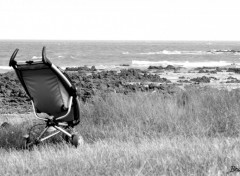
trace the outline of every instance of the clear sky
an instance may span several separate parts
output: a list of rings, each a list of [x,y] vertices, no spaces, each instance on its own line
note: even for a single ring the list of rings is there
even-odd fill
[[[0,39],[48,39],[81,40],[236,40],[240,41],[240,0],[0,0]]]

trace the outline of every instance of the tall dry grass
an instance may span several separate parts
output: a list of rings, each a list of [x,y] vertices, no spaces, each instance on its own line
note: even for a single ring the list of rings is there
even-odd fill
[[[133,140],[137,141],[143,138],[158,138],[162,136],[169,136],[204,137],[238,137],[240,132],[239,128],[240,120],[240,90],[227,91],[208,88],[203,88],[196,87],[189,88],[185,91],[180,91],[176,94],[170,96],[162,93],[135,93],[126,95],[113,93],[109,94],[101,94],[94,97],[86,103],[81,102],[81,122],[77,129],[87,141],[92,142],[105,139],[113,140],[126,141]],[[19,124],[19,118],[15,118],[17,123],[11,127],[11,132],[19,134],[26,133],[27,129],[34,123],[34,116],[26,115],[27,120]],[[0,131],[0,147],[6,146],[6,138],[13,138],[13,135],[8,134],[8,129],[2,128]],[[9,123],[14,123],[14,118],[8,118]],[[10,146],[15,146],[14,141]],[[21,115],[21,119],[24,119],[24,115]]]
[[[167,137],[163,137],[158,139],[146,139],[137,145],[133,142],[103,141],[99,141],[93,144],[86,144],[76,149],[67,145],[43,145],[30,151],[13,150],[7,151],[0,149],[0,175],[9,176],[15,175],[27,176],[31,175],[38,176],[73,176],[86,175],[90,176],[107,175],[138,176],[165,175],[187,176],[188,175],[206,175],[210,176],[225,175],[231,170],[231,166],[239,167],[240,155],[239,151],[240,147],[240,139],[217,138],[213,139],[205,138],[188,138],[178,137],[171,138]],[[236,172],[228,175],[236,175]]]
[[[82,123],[80,129],[83,134],[95,139],[117,139],[123,141],[141,138],[157,138],[163,136],[177,136],[175,135],[202,137],[215,137],[219,136],[232,137],[236,137],[239,135],[240,113],[240,90],[234,90],[231,92],[222,90],[218,90],[210,88],[190,88],[186,91],[170,96],[159,93],[137,93],[128,95],[110,94],[94,97],[92,101],[81,105]]]
[[[240,117],[240,90],[228,91],[195,87],[177,93],[173,95],[169,95],[158,93],[137,93],[125,95],[115,93],[98,95],[92,99],[85,103],[81,103],[81,124],[76,128],[86,141],[86,144],[76,149],[64,143],[60,143],[57,145],[42,145],[30,151],[20,150],[21,136],[34,122],[30,120],[21,125],[17,123],[9,128],[0,129],[0,175],[118,175],[225,175],[232,165],[240,166],[239,160],[240,154],[239,128]]]

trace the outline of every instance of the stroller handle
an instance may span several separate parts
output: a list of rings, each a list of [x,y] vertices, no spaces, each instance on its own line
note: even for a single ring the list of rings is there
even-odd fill
[[[12,55],[9,62],[9,66],[16,67],[14,66],[18,63],[15,61],[15,58],[19,50],[18,48],[16,49],[15,50]],[[42,61],[43,63],[47,63],[47,64],[51,65],[51,62],[47,59],[46,54],[46,47],[44,46],[42,50]]]
[[[42,62],[47,64],[52,65],[51,61],[47,58],[46,53],[46,47],[44,46],[42,50]]]
[[[16,64],[15,58],[19,50],[18,48],[16,49],[15,50],[12,55],[9,62],[9,66],[10,66],[14,67]]]
[[[45,61],[47,60],[46,53],[46,48],[47,47],[43,46],[42,53],[42,60],[44,63],[48,63]]]

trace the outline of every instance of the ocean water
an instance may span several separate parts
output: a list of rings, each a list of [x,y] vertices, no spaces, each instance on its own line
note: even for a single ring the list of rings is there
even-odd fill
[[[8,64],[10,56],[16,48],[19,48],[19,52],[15,60],[28,60],[41,58],[42,47],[46,45],[47,51],[47,56],[52,62],[61,67],[71,67],[88,65],[86,66],[95,66],[98,68],[113,68],[122,65],[127,65],[135,67],[146,67],[155,65],[157,66],[162,65],[164,66],[171,65],[187,67],[214,66],[227,66],[233,64],[240,66],[240,42],[212,41],[44,41],[4,40],[0,40],[0,69],[9,69]]]

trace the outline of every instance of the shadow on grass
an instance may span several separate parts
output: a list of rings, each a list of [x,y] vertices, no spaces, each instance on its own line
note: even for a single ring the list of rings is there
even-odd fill
[[[45,124],[36,124],[34,125],[26,123],[26,124],[21,123],[23,124],[13,125],[8,125],[5,127],[1,127],[0,130],[0,148],[8,150],[13,149],[22,150],[20,149],[25,149],[25,139],[23,136],[27,134],[29,134],[30,129],[31,131],[30,139],[32,140],[36,139],[42,131],[45,126]],[[61,143],[64,141],[61,135],[60,134],[55,136],[54,136],[49,139],[48,139],[41,144],[56,144]]]

